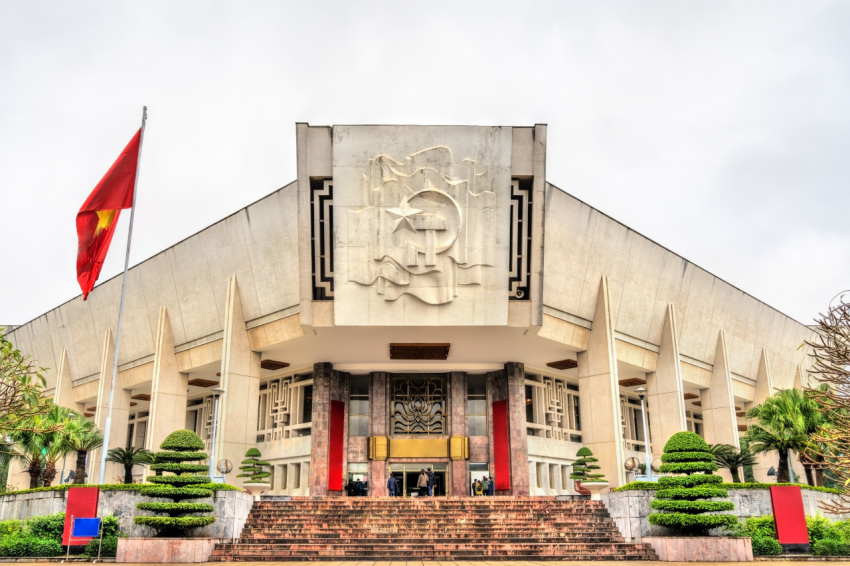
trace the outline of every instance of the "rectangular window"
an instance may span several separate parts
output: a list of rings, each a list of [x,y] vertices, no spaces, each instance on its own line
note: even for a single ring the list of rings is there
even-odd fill
[[[556,485],[557,471],[559,467],[558,465],[549,465],[549,485],[550,489],[556,489]]]
[[[543,487],[542,475],[543,471],[543,464],[539,463],[536,463],[535,468],[536,466],[536,487],[540,488]]]
[[[293,480],[294,484],[293,489],[300,489],[301,485],[301,465],[301,463],[293,464]]]
[[[534,418],[533,393],[534,387],[526,384],[525,389],[525,395],[526,417],[526,422],[531,423],[535,422]]]
[[[568,490],[569,468],[569,466],[561,466],[561,477],[562,482],[561,490]]]
[[[369,375],[353,375],[350,379],[349,418],[349,437],[358,437],[369,436]]]
[[[573,401],[574,421],[574,430],[580,431],[581,429],[580,403],[578,395],[572,395]]]
[[[487,436],[488,432],[487,413],[486,386],[486,377],[482,375],[468,375],[467,408],[468,436]]]
[[[278,466],[279,470],[279,477],[280,485],[279,490],[283,491],[287,489],[287,477],[288,465],[284,465],[282,466]]]
[[[132,444],[134,436],[134,425],[135,424],[131,423],[128,426],[128,432],[126,442],[126,446],[124,447],[128,448],[132,447]]]
[[[302,423],[312,422],[312,400],[313,386],[309,385],[304,387],[303,408],[303,413]]]

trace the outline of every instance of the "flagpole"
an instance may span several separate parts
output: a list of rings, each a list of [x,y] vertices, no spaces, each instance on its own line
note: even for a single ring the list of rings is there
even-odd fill
[[[134,182],[133,195],[130,217],[121,292],[118,321],[114,349],[112,374],[110,383],[107,413],[103,438],[103,445],[101,449],[101,459],[98,484],[103,485],[105,481],[105,469],[110,435],[115,384],[117,376],[119,350],[122,328],[130,250],[134,218],[136,198],[141,160],[143,142],[147,115],[147,109],[145,105],[143,112],[135,178]]]

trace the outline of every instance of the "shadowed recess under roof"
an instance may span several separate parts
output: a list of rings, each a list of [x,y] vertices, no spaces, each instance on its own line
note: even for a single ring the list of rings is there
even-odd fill
[[[446,343],[390,343],[390,359],[397,360],[446,360],[449,354],[450,344]]]
[[[548,363],[547,362],[547,366],[560,370],[572,369],[577,367],[577,361],[570,359],[567,359]]]

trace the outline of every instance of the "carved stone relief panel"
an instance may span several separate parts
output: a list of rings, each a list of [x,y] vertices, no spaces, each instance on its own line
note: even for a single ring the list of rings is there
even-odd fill
[[[507,325],[509,262],[512,226],[510,164],[511,128],[451,127],[342,126],[334,128],[334,154],[335,290],[335,324],[342,325]]]

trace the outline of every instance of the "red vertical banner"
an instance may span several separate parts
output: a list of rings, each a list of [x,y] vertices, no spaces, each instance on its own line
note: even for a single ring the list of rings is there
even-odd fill
[[[495,490],[511,490],[511,463],[509,430],[508,425],[507,402],[506,400],[492,402],[494,457]]]
[[[62,545],[68,545],[70,540],[70,545],[82,545],[87,544],[93,539],[89,538],[70,538],[72,517],[76,519],[81,518],[93,518],[97,517],[97,513],[99,494],[99,487],[80,487],[67,489],[65,519],[62,539]]]
[[[345,415],[345,405],[343,401],[330,400],[330,407],[329,439],[328,460],[328,491],[341,491],[343,487],[343,454]]]
[[[770,491],[778,542],[787,550],[802,550],[808,552],[809,540],[801,489],[799,486],[771,486]]]

